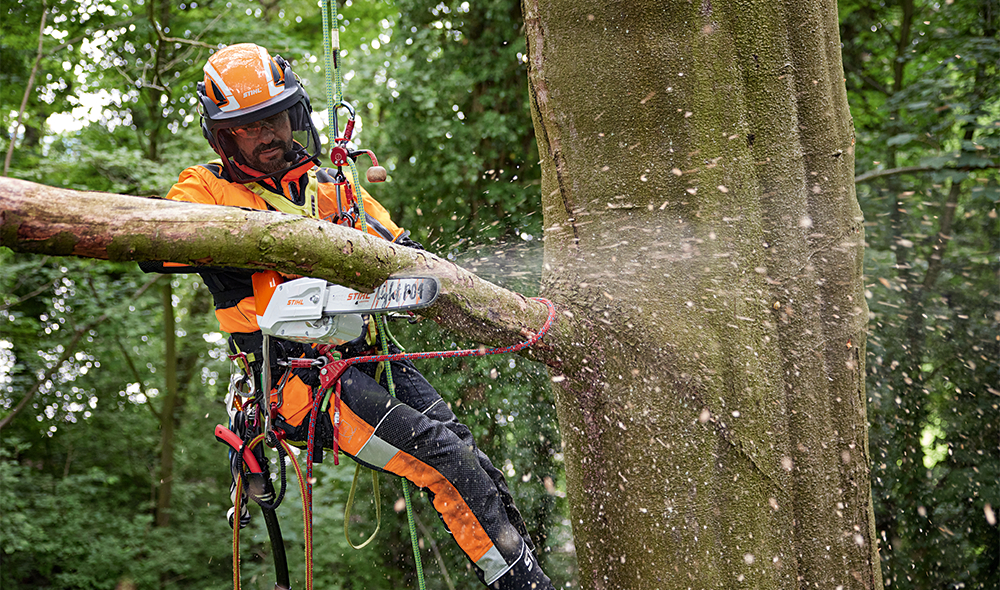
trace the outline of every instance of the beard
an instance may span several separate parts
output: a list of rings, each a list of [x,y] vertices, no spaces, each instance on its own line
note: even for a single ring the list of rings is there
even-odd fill
[[[290,163],[285,160],[284,155],[292,150],[293,142],[290,138],[287,142],[276,138],[272,142],[256,146],[252,154],[247,157],[247,164],[254,169],[260,172],[267,174],[276,172],[288,166]],[[261,154],[273,149],[280,149],[280,153],[276,156],[265,157]]]

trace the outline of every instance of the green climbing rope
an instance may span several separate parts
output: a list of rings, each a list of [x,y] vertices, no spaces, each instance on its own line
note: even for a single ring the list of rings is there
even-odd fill
[[[329,144],[332,147],[339,132],[336,122],[336,109],[342,100],[342,78],[339,66],[340,51],[338,18],[336,4],[336,0],[324,0],[322,7],[325,77],[326,90],[330,119],[328,128]]]
[[[336,5],[336,0],[324,0],[321,7],[323,26],[325,78],[329,124],[327,128],[328,144],[331,148],[335,145],[340,131],[337,116],[337,109],[344,107],[354,116],[353,108],[343,100],[343,78],[340,67],[339,18]],[[351,173],[348,180],[350,184],[359,208],[359,215],[362,231],[367,232],[368,228],[364,208],[364,204],[359,188],[358,181],[359,177],[355,162],[348,157],[348,163]]]
[[[342,106],[346,108],[354,115],[352,108],[343,101],[343,79],[340,69],[340,59],[339,26],[336,0],[323,0],[322,9],[326,89],[328,99],[329,119],[328,132],[329,144],[331,148],[335,145],[339,132],[339,126],[337,122],[337,109]],[[410,483],[401,477],[419,588],[419,590],[426,590],[410,491]],[[363,199],[357,184],[360,177],[353,159],[347,158],[351,170],[350,180],[359,210],[359,215],[362,231],[367,233],[367,225]],[[388,354],[388,340],[391,336],[383,316],[375,316],[383,354]],[[395,395],[395,389],[389,364],[386,360],[383,369],[385,370],[390,394]]]
[[[421,557],[419,553],[419,547],[411,500],[410,483],[404,478],[400,478],[402,483],[404,498],[407,510],[407,519],[410,531],[411,540],[415,561],[419,590],[426,590]],[[399,347],[398,343],[390,333],[384,315],[377,315],[376,320],[381,354],[388,355],[389,351],[388,343],[390,338]],[[395,397],[395,388],[389,361],[382,361],[390,394]],[[401,346],[399,351],[403,352]]]

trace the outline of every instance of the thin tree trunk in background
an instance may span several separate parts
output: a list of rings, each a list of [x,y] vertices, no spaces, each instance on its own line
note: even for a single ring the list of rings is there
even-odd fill
[[[164,342],[164,366],[166,393],[160,413],[161,435],[160,447],[161,451],[160,460],[159,481],[155,522],[158,527],[169,526],[174,467],[175,425],[175,413],[178,403],[177,355],[172,286],[169,279],[162,288],[162,294]]]
[[[17,119],[13,128],[14,130],[10,138],[7,152],[5,157],[3,169],[3,174],[5,177],[8,173],[18,134],[25,111],[27,107],[27,103],[33,89],[35,80],[40,63],[44,55],[44,32],[48,13],[47,2],[43,2],[44,7],[41,20],[39,27],[38,46],[36,55],[24,92],[18,113]]]

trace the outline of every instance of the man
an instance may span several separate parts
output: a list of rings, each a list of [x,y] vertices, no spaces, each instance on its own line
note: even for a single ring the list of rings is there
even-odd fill
[[[391,363],[396,398],[388,394],[385,375],[377,373],[374,362],[353,366],[341,377],[342,401],[339,449],[363,465],[402,476],[428,491],[439,514],[485,584],[499,589],[552,589],[551,583],[538,566],[522,518],[513,504],[502,474],[476,446],[468,428],[459,422],[441,397],[409,362]],[[167,199],[295,213],[361,229],[361,210],[334,182],[334,171],[318,166],[319,137],[312,123],[310,100],[286,61],[253,44],[237,44],[216,52],[204,67],[205,79],[198,86],[203,133],[222,161],[186,169],[167,195]],[[255,272],[241,269],[144,264],[144,270],[164,272],[199,272],[212,293],[221,329],[229,333],[231,349],[248,354],[253,372],[261,372],[262,336],[257,325],[252,283]],[[291,441],[305,441],[313,389],[319,382],[317,369],[295,369],[285,382],[276,427],[283,429]],[[365,191],[360,190],[367,232],[402,245],[420,248],[391,219],[387,211]],[[310,346],[271,338],[270,359],[318,356]],[[363,337],[339,347],[347,358],[368,352],[372,345]],[[317,429],[324,446],[332,448],[331,415],[324,414]],[[285,371],[274,365],[272,388]]]

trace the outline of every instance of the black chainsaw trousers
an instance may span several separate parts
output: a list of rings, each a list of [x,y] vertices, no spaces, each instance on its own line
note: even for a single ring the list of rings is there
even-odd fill
[[[341,400],[338,449],[367,467],[403,477],[428,493],[437,512],[460,547],[474,565],[480,580],[489,587],[504,590],[547,590],[553,588],[549,579],[541,570],[533,553],[534,548],[502,473],[475,444],[470,429],[460,422],[438,393],[409,361],[390,362],[395,394],[390,396],[385,371],[378,372],[377,363],[365,363],[349,367],[341,378]],[[317,438],[327,448],[332,448],[332,403],[330,410],[320,416],[316,426]],[[289,433],[291,439],[306,440],[307,419]]]

